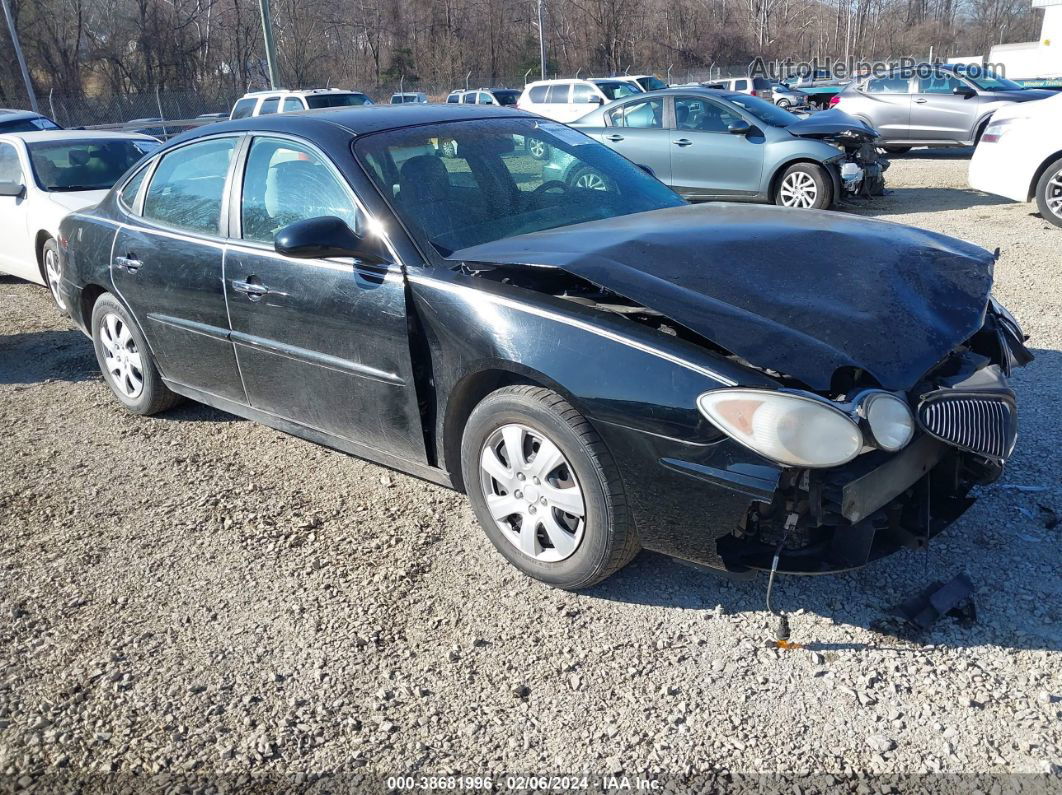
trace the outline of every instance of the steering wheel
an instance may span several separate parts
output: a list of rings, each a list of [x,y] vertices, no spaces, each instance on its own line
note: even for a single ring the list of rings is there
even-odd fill
[[[551,190],[559,188],[562,192],[566,193],[570,190],[568,184],[560,180],[555,179],[544,182],[533,190],[531,193],[535,196],[545,193]]]

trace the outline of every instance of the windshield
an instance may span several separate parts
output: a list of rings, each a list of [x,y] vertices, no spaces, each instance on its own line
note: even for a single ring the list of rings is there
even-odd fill
[[[318,109],[336,107],[357,106],[369,104],[373,104],[371,100],[366,95],[359,93],[331,93],[329,94],[323,94],[309,95],[305,97],[309,109]]]
[[[635,84],[623,81],[616,81],[614,82],[598,82],[596,84],[605,96],[611,100],[617,99],[639,93],[643,93],[640,87]]]
[[[996,75],[990,71],[978,67],[971,70],[956,67],[955,72],[972,82],[977,88],[987,91],[1010,90],[1024,90],[1024,86],[1005,78]]]
[[[147,154],[159,148],[161,144],[157,141],[121,139],[80,139],[82,140],[32,143],[27,146],[29,157],[37,184],[45,191],[72,191],[103,190],[111,188],[123,174]]]
[[[739,93],[725,95],[724,98],[744,109],[765,124],[776,127],[786,127],[798,120],[796,116],[768,101],[749,95]]]
[[[57,130],[62,128],[46,117],[40,116],[39,117],[18,119],[11,121],[4,121],[0,118],[0,132],[8,133],[29,132],[48,130]]]
[[[654,91],[668,88],[668,84],[656,76],[645,76],[647,77],[638,78],[637,82],[647,91]]]
[[[579,132],[547,120],[514,118],[455,122],[394,130],[360,137],[355,143],[355,153],[403,222],[444,257],[465,247],[543,230],[683,204],[682,198],[619,154]]]
[[[520,96],[520,92],[516,90],[496,90],[491,92],[499,104],[505,106],[515,106]]]

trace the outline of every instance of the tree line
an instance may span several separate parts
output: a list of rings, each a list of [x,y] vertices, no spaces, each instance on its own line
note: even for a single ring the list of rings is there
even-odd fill
[[[544,0],[548,71],[563,75],[600,75],[672,68],[675,82],[708,69],[746,64],[754,58],[807,60],[816,56],[870,59],[987,54],[994,43],[1035,39],[1040,23],[1028,0]],[[462,85],[471,72],[472,86],[521,82],[526,71],[537,78],[539,61],[536,0],[272,0],[273,22],[282,82],[289,87],[339,86],[367,90],[398,87],[439,92]],[[265,85],[266,75],[258,0],[9,0],[37,92],[51,91],[70,97],[161,91],[240,92]],[[22,96],[21,81],[14,57],[0,58],[0,105]],[[6,27],[0,34],[0,51],[11,52]]]

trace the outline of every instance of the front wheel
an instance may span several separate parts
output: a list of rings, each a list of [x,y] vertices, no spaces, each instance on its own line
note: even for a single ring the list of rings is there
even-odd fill
[[[93,308],[91,323],[93,343],[97,359],[105,380],[114,395],[127,409],[136,414],[149,415],[168,409],[183,399],[168,389],[162,380],[148,346],[122,304],[113,296],[106,293],[100,296]]]
[[[828,209],[833,203],[832,183],[828,174],[823,167],[813,163],[797,163],[787,168],[778,182],[773,202],[779,206],[806,209]]]
[[[465,488],[481,526],[498,551],[523,573],[556,587],[573,590],[590,587],[619,570],[633,558],[639,548],[616,467],[604,445],[590,424],[562,397],[542,387],[514,386],[494,391],[472,411],[462,439],[462,471]]]
[[[60,291],[62,275],[58,247],[54,238],[48,238],[42,246],[41,259],[41,265],[42,275],[54,301],[61,313],[68,314],[68,309]]]
[[[785,98],[780,98],[777,102],[777,106],[785,110],[789,110],[791,106],[791,101]]]
[[[1054,225],[1062,227],[1062,158],[1059,158],[1049,165],[1037,183],[1036,192],[1036,200],[1038,208],[1043,218]]]

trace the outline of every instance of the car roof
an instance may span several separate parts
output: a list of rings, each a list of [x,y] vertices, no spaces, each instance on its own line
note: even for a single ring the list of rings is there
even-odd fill
[[[130,133],[114,131],[72,130],[49,130],[47,131],[36,131],[0,133],[0,138],[13,139],[19,139],[27,143],[86,140],[103,140],[108,139],[119,140],[123,139],[144,140],[157,140],[150,136],[136,133]]]
[[[4,117],[4,121],[9,121],[23,119],[28,119],[45,118],[41,114],[31,111],[16,109],[12,109],[0,108],[0,114]]]
[[[338,128],[357,136],[392,129],[446,122],[491,118],[511,118],[516,115],[540,120],[538,115],[491,105],[430,104],[409,103],[404,105],[383,104],[353,107],[341,107],[281,114],[273,114],[215,123],[184,133],[174,140],[186,141],[203,136],[246,131],[281,132],[310,136],[315,132],[334,131]]]

